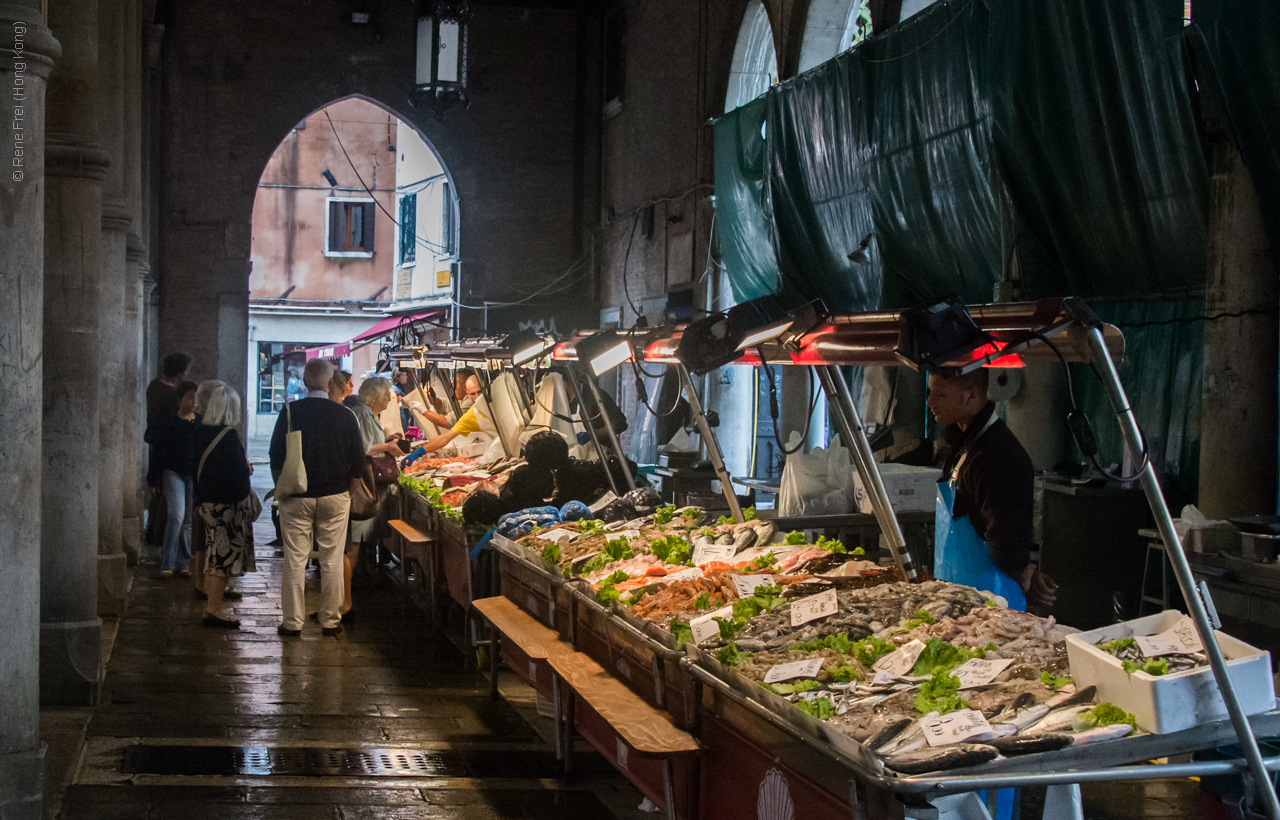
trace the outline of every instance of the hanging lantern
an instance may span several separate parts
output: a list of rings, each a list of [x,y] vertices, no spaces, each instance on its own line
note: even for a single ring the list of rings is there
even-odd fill
[[[409,101],[415,108],[434,108],[438,116],[446,109],[457,103],[468,105],[466,89],[466,69],[468,26],[472,12],[467,0],[418,0],[415,87]]]

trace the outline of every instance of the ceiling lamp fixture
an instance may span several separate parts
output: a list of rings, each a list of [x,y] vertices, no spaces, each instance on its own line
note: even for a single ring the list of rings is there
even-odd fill
[[[414,89],[409,99],[411,106],[420,109],[433,109],[438,120],[442,118],[445,111],[457,104],[470,107],[466,87],[466,70],[468,27],[472,13],[468,0],[417,0],[416,72]]]
[[[956,298],[950,298],[930,306],[907,309],[901,312],[899,340],[894,352],[898,359],[915,370],[950,375],[969,369],[965,366],[984,357],[976,351],[990,346],[992,354],[1000,355],[999,349],[993,345],[993,339],[976,325],[963,302]]]
[[[683,332],[675,356],[693,372],[699,375],[742,358],[743,352],[771,342],[785,342],[793,330],[801,333],[808,332],[816,322],[815,305],[807,304],[795,310],[787,310],[776,296],[765,296],[730,307],[725,313],[710,316],[690,324]]]
[[[578,361],[586,364],[595,376],[600,376],[632,357],[632,351],[628,340],[609,330],[604,330],[578,341],[575,346]]]
[[[487,353],[488,359],[509,360],[515,366],[520,366],[533,361],[545,355],[556,346],[556,337],[551,334],[540,334],[530,327],[509,335],[500,345],[491,348]]]

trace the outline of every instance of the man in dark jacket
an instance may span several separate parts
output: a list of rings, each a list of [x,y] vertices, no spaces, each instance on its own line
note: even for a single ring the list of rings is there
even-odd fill
[[[148,385],[145,392],[146,412],[146,427],[144,431],[144,442],[150,445],[154,443],[156,432],[165,419],[177,415],[179,407],[176,386],[185,381],[191,364],[191,356],[178,352],[167,355],[162,362],[161,375]],[[167,513],[164,494],[152,494],[149,499],[147,514],[147,524],[144,539],[147,544],[161,544]],[[148,476],[154,471],[154,465],[148,463]],[[149,450],[149,462],[153,454]]]
[[[995,416],[995,404],[987,399],[988,374],[984,368],[973,373],[949,379],[930,376],[928,405],[937,420],[946,425],[942,434],[943,482],[954,481],[955,489],[952,519],[968,518],[979,538],[985,542],[994,565],[1017,582],[1031,603],[1050,607],[1055,599],[1056,584],[1030,561],[1033,529],[1033,493],[1034,471],[1030,457],[1004,421]]]
[[[314,541],[318,548],[321,571],[321,601],[318,613],[324,635],[336,635],[342,632],[339,609],[343,600],[343,558],[350,508],[350,491],[362,477],[366,450],[353,412],[330,399],[327,389],[335,368],[324,359],[312,359],[306,363],[302,379],[308,391],[306,397],[289,403],[278,417],[269,448],[272,477],[278,482],[285,460],[288,430],[301,431],[303,464],[306,472],[307,489],[299,495],[278,498],[285,557],[282,602],[284,619],[277,632],[291,637],[299,635],[305,619],[304,581],[306,564]]]

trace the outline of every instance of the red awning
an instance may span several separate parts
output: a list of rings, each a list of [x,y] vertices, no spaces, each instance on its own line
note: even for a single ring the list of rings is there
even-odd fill
[[[306,350],[306,359],[317,358],[335,358],[350,355],[353,347],[388,334],[415,321],[441,313],[441,310],[432,310],[417,314],[392,316],[381,320],[366,331],[345,343],[310,348]]]

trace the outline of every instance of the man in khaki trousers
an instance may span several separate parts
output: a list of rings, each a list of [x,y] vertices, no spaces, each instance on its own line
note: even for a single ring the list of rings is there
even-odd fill
[[[335,636],[343,632],[339,611],[343,598],[343,558],[350,507],[350,490],[362,474],[365,457],[363,442],[354,413],[330,399],[326,390],[333,373],[333,365],[322,359],[312,359],[305,364],[303,380],[309,392],[305,398],[289,403],[278,418],[269,449],[272,477],[278,481],[285,462],[287,432],[301,431],[302,459],[306,474],[306,491],[278,500],[285,562],[282,593],[283,619],[277,631],[283,636],[299,636],[305,620],[304,584],[306,564],[314,542],[318,548],[321,573],[321,598],[318,613],[323,635]]]

